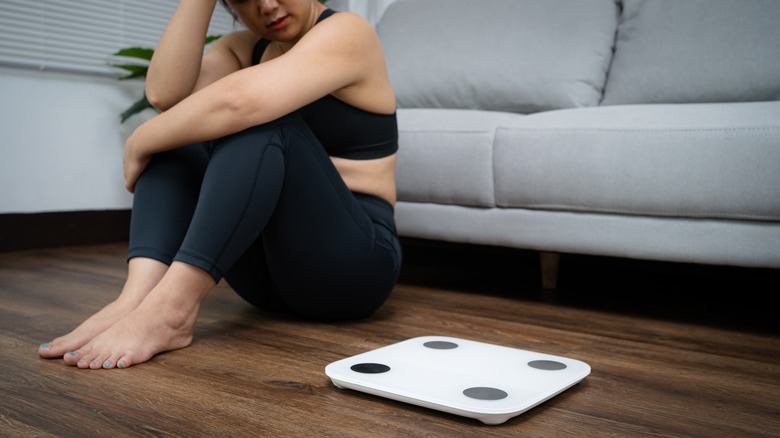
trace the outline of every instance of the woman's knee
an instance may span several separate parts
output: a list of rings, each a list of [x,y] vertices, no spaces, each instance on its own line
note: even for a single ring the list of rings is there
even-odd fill
[[[305,125],[305,121],[298,115],[294,113],[264,124],[250,127],[236,133],[231,134],[214,141],[210,142],[209,151],[212,153],[227,146],[244,145],[248,145],[252,147],[268,144],[282,147],[286,146],[285,135],[285,131],[291,126]]]
[[[158,174],[167,178],[178,180],[201,179],[208,162],[208,156],[206,152],[204,144],[199,143],[163,152],[153,155],[141,178],[146,174]]]

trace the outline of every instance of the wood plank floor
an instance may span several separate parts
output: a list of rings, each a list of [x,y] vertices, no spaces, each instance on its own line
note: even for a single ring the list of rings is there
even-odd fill
[[[84,371],[67,367],[59,360],[39,360],[35,350],[41,342],[68,331],[113,298],[123,283],[125,244],[0,253],[0,345],[5,357],[0,363],[0,436],[79,437],[106,436],[240,436],[421,436],[628,437],[780,437],[780,331],[772,299],[780,284],[776,271],[720,269],[578,257],[563,258],[559,292],[543,294],[538,285],[536,258],[518,253],[499,254],[478,248],[460,251],[435,246],[408,252],[402,280],[385,306],[372,319],[340,324],[317,324],[257,312],[222,285],[204,302],[192,347],[156,356],[151,362],[124,370]],[[448,335],[575,358],[591,364],[592,374],[568,391],[500,426],[488,426],[473,420],[334,387],[322,371],[328,362],[420,335]]]

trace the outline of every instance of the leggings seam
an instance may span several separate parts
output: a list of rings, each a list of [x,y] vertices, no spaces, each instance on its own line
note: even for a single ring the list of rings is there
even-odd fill
[[[230,233],[228,238],[224,241],[222,246],[215,257],[214,264],[217,271],[224,276],[219,263],[225,251],[234,237],[236,232],[246,220],[246,213],[251,203],[252,196],[248,196],[242,209],[241,220],[236,223]],[[280,145],[269,142],[264,149],[258,162],[255,169],[251,190],[248,192],[253,195],[256,191],[261,168],[265,161],[266,155],[268,151],[272,146],[280,149],[284,156],[284,148]],[[229,267],[224,268],[229,270]]]

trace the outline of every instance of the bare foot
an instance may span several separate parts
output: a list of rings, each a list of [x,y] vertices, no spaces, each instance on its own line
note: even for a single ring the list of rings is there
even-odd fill
[[[40,356],[44,358],[60,358],[66,355],[71,355],[76,349],[80,348],[128,314],[138,306],[141,302],[133,302],[129,300],[123,300],[117,299],[93,315],[72,331],[47,343],[41,344],[38,351]]]
[[[209,274],[197,268],[180,263],[174,263],[160,282],[148,295],[138,307],[80,348],[63,356],[66,364],[84,369],[125,368],[148,361],[156,354],[186,347],[191,343],[200,303],[214,286],[214,281]]]
[[[65,356],[74,356],[73,352],[85,345],[95,337],[137,308],[146,296],[160,280],[168,268],[168,266],[152,259],[135,258],[130,261],[128,268],[128,279],[119,297],[89,318],[71,332],[41,345],[38,351],[40,356],[44,358],[61,358]]]
[[[140,306],[82,347],[65,357],[65,362],[83,369],[118,368],[124,368],[148,361],[156,354],[185,347],[191,344],[198,309],[184,311],[166,304],[155,303],[155,299],[146,300]]]

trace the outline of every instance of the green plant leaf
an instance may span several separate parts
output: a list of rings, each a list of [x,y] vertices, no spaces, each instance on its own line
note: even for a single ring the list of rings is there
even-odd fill
[[[129,48],[124,48],[113,54],[113,56],[129,57],[141,59],[150,61],[154,52],[154,49],[145,48],[137,47],[131,47]]]
[[[139,47],[123,48],[112,55],[116,57],[124,57],[133,58],[150,61],[154,53],[154,49],[143,48]],[[110,66],[125,70],[130,74],[119,78],[121,80],[146,77],[148,70],[148,65],[138,64],[115,64],[109,63]],[[150,108],[156,110],[149,102],[144,93],[143,97],[134,103],[120,115],[121,123],[123,123],[134,115]],[[223,35],[210,35],[205,40],[206,45],[220,38]]]
[[[145,110],[150,108],[155,109],[149,102],[145,94],[144,94],[142,98],[137,101],[133,104],[126,110],[120,115],[121,119],[122,124],[132,116]]]
[[[148,70],[148,66],[135,64],[109,64],[110,66],[118,68],[123,69],[131,73],[118,79],[122,80],[137,78],[146,76]]]
[[[221,35],[209,35],[211,36],[207,36],[205,42],[206,45],[209,44],[214,41],[217,40],[223,36]]]

